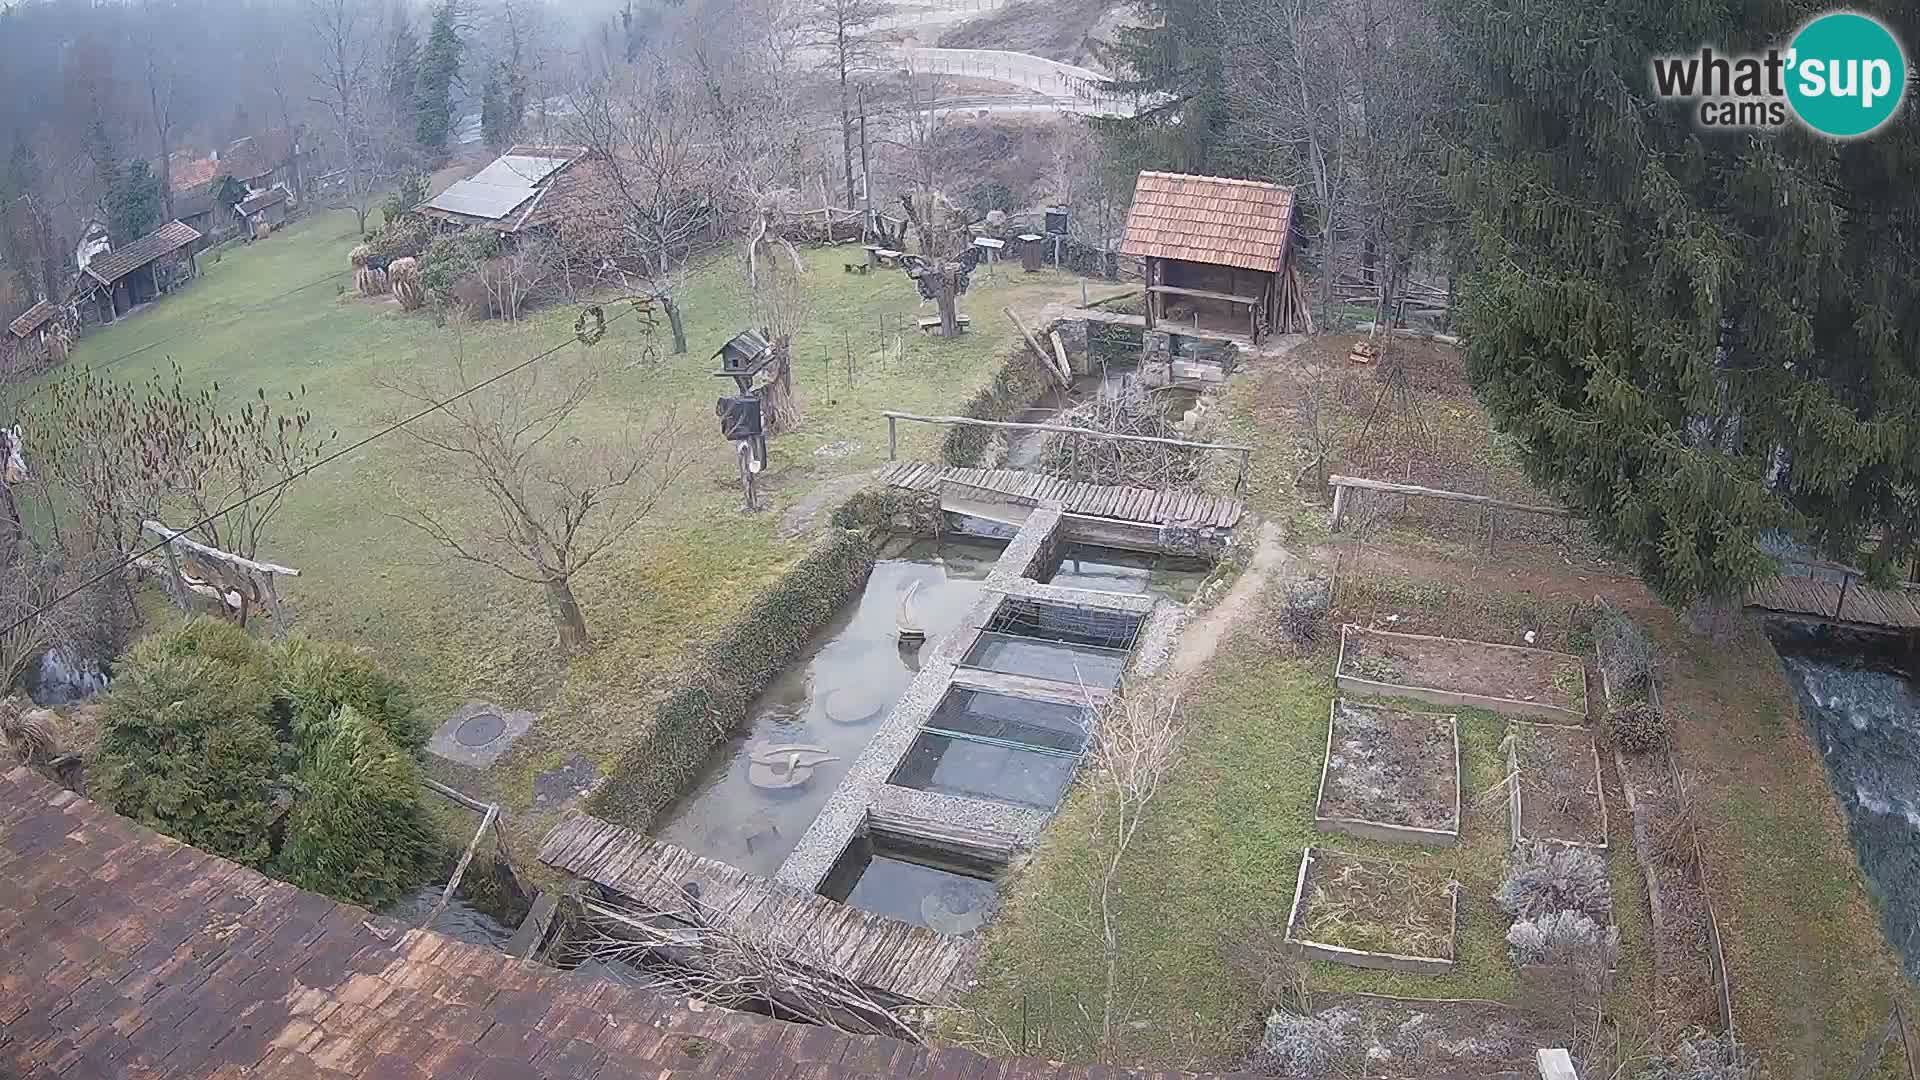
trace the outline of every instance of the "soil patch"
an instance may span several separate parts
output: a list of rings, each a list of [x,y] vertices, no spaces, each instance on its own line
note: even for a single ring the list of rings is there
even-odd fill
[[[1606,847],[1607,825],[1596,749],[1592,735],[1583,729],[1515,723],[1509,733],[1509,761],[1517,776],[1516,842],[1521,838]]]
[[[1458,884],[1446,869],[1387,859],[1365,858],[1310,846],[1305,855],[1288,938],[1307,947],[1308,954],[1364,966],[1395,966],[1367,964],[1365,955],[1338,956],[1316,953],[1312,946],[1327,946],[1352,954],[1377,954],[1381,959],[1410,958],[1451,963],[1454,957],[1454,934]]]
[[[1375,631],[1349,626],[1344,629],[1339,675],[1383,684],[1545,706],[1584,717],[1586,710],[1585,665],[1579,657],[1533,649],[1453,639]],[[1500,709],[1499,703],[1487,702],[1486,707]]]
[[[1692,1025],[1718,1031],[1722,1026],[1713,978],[1708,913],[1691,835],[1683,821],[1686,810],[1664,754],[1630,755],[1616,752],[1615,758],[1631,814],[1634,850],[1646,880],[1653,931],[1655,1012],[1665,1035],[1674,1035]]]
[[[1446,843],[1457,841],[1459,825],[1459,795],[1457,721],[1452,715],[1414,712],[1335,699],[1331,709],[1328,756],[1316,811],[1317,826],[1377,839]],[[1393,830],[1354,831],[1371,823],[1439,834],[1428,838],[1417,835],[1394,835]]]

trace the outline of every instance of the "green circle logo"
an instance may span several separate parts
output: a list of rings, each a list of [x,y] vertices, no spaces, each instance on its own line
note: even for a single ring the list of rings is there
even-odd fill
[[[1791,41],[1786,91],[1789,103],[1799,119],[1816,132],[1838,138],[1849,138],[1870,134],[1889,120],[1899,109],[1907,83],[1907,62],[1899,42],[1884,25],[1872,17],[1852,12],[1826,13],[1806,24]]]

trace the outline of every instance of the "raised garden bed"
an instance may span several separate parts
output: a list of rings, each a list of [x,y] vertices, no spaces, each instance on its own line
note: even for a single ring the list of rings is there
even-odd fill
[[[1454,968],[1459,884],[1447,870],[1393,860],[1361,857],[1310,846],[1304,851],[1284,940],[1308,957],[1363,968],[1427,974],[1445,974]]]
[[[1366,839],[1448,846],[1458,843],[1460,819],[1459,743],[1457,719],[1450,715],[1409,711],[1336,699],[1331,703],[1327,748],[1315,811],[1315,827]]]
[[[1511,725],[1506,743],[1509,771],[1514,777],[1510,802],[1511,831],[1515,843],[1524,840],[1549,841],[1603,849],[1607,848],[1608,824],[1598,752],[1592,735],[1583,729],[1515,722]]]
[[[1336,687],[1360,694],[1409,698],[1435,704],[1474,706],[1512,715],[1540,717],[1563,723],[1584,724],[1586,717],[1587,688],[1584,662],[1577,655],[1485,642],[1373,630],[1345,625],[1336,670]]]

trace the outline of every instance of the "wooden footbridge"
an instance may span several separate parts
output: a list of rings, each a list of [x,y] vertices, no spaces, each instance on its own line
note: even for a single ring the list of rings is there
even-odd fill
[[[544,840],[538,858],[546,865],[612,890],[650,911],[669,916],[685,915],[696,901],[703,916],[737,932],[788,948],[795,957],[904,1002],[940,1003],[956,988],[975,951],[974,938],[951,936],[844,905],[806,891],[765,879],[585,814],[575,814],[551,831]]]
[[[1080,483],[1020,470],[964,468],[897,462],[884,468],[880,478],[889,485],[915,491],[944,494],[957,487],[1027,505],[1058,504],[1064,514],[1164,527],[1232,529],[1245,514],[1242,501],[1183,489],[1160,489]]]
[[[1910,584],[1881,589],[1864,584],[1861,573],[1853,568],[1827,564],[1804,564],[1812,568],[1839,574],[1838,580],[1806,574],[1783,574],[1750,588],[1746,596],[1746,607],[1765,613],[1870,630],[1908,632],[1920,631],[1920,588]]]

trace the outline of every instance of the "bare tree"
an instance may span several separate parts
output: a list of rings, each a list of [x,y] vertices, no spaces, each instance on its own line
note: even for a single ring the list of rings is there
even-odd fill
[[[355,211],[359,230],[364,233],[381,172],[382,141],[374,97],[380,73],[381,11],[372,0],[305,0],[307,21],[314,53],[311,74],[319,92],[311,99],[326,109],[344,158],[347,173],[346,202]]]
[[[794,245],[780,231],[781,218],[776,205],[769,199],[756,209],[744,247],[744,267],[749,293],[749,307],[756,324],[764,330],[774,349],[774,358],[767,371],[768,383],[755,390],[763,404],[764,425],[769,436],[797,429],[802,413],[792,380],[792,342],[808,312],[802,280],[807,269]]]
[[[173,219],[172,153],[174,136],[180,120],[180,107],[185,94],[179,57],[174,47],[176,29],[172,23],[172,12],[168,9],[157,9],[152,2],[142,4],[140,17],[144,51],[144,78],[158,150],[158,172],[164,220]]]
[[[1260,162],[1267,174],[1311,193],[1310,209],[1318,218],[1323,316],[1331,306],[1336,280],[1348,265],[1342,249],[1356,240],[1361,250],[1360,268],[1383,312],[1394,305],[1412,259],[1450,209],[1442,187],[1440,122],[1450,100],[1445,55],[1429,16],[1417,0],[1342,0],[1316,4],[1303,0],[1244,0],[1221,17],[1235,20],[1237,46],[1229,63],[1228,94],[1237,107],[1227,138]]]
[[[1116,924],[1117,890],[1127,853],[1176,760],[1180,707],[1176,692],[1162,687],[1125,686],[1098,712],[1088,764],[1098,814],[1095,831],[1101,845],[1093,890],[1100,927],[1105,972],[1101,1027],[1102,1053],[1114,1045],[1117,1025],[1124,1021],[1120,1003],[1121,944]]]
[[[573,349],[534,365],[479,392],[455,397],[477,380],[461,346],[441,376],[412,384],[384,384],[405,399],[425,406],[447,400],[426,419],[401,429],[432,454],[434,469],[478,496],[479,511],[434,510],[416,497],[401,491],[399,517],[460,557],[543,589],[564,654],[576,655],[588,649],[592,640],[574,591],[575,578],[654,513],[691,461],[671,418],[626,425],[619,444],[606,445],[584,439],[573,418],[595,391],[603,372],[595,357]]]
[[[873,32],[873,25],[889,10],[881,0],[816,0],[811,25],[810,45],[825,54],[824,68],[831,73],[837,85],[847,206],[851,210],[856,204],[854,152],[856,135],[854,82],[856,73],[871,67],[883,48]]]
[[[938,85],[909,68],[903,78],[905,106],[896,123],[900,137],[881,140],[898,148],[906,164],[909,189],[900,195],[905,219],[915,238],[917,260],[909,261],[909,273],[924,299],[935,301],[941,318],[941,336],[950,341],[959,334],[957,297],[965,291],[980,251],[972,245],[972,219],[935,187],[935,166],[942,116],[937,107]]]

